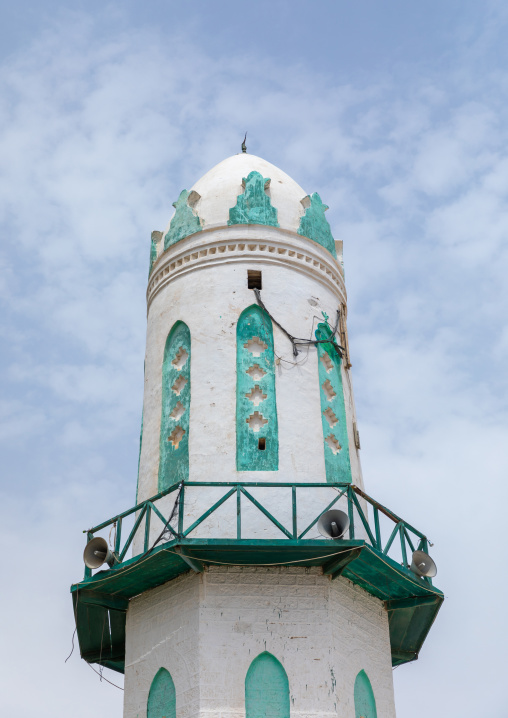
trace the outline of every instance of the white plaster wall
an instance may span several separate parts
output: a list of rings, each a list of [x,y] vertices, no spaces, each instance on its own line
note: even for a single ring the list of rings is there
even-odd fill
[[[387,613],[380,602],[342,578],[332,581],[318,570],[295,567],[215,567],[200,575],[189,574],[132,600],[128,609],[125,685],[125,718],[143,718],[146,714],[146,702],[151,682],[161,665],[169,670],[176,685],[177,717],[242,718],[245,714],[245,677],[252,660],[263,651],[269,651],[282,663],[288,675],[291,699],[291,716],[302,718],[355,718],[353,688],[357,673],[364,668],[372,684],[379,718],[395,718]]]
[[[126,635],[126,661],[124,703],[124,716],[146,716],[147,702],[151,682],[160,668],[164,666],[172,675],[178,694],[178,718],[191,718],[199,715],[200,674],[199,646],[200,580],[193,574],[186,574],[163,586],[144,593],[130,602],[127,618],[128,624]]]
[[[189,326],[191,337],[191,398],[189,435],[190,481],[326,482],[320,391],[317,350],[314,346],[302,347],[295,364],[290,341],[277,326],[273,324],[275,353],[281,359],[276,368],[276,393],[279,440],[279,471],[236,471],[236,329],[239,316],[246,307],[256,303],[255,293],[247,288],[247,269],[262,270],[262,299],[271,315],[295,337],[312,338],[324,310],[334,324],[338,307],[346,301],[341,269],[328,252],[311,240],[274,227],[250,227],[228,227],[195,234],[171,247],[156,263],[149,285],[143,419],[144,423],[139,475],[138,502],[158,493],[159,443],[160,439],[163,355],[167,337],[175,321],[182,320]],[[356,419],[350,373],[343,365],[342,378],[353,483],[363,488],[360,460],[353,437],[353,423]],[[236,507],[233,497],[192,535],[203,537],[236,537]],[[334,496],[333,490],[298,491],[298,526],[300,531],[325,509]],[[283,538],[278,529],[242,498],[242,537]],[[251,492],[291,531],[291,492],[275,489],[257,490]],[[189,525],[224,493],[217,489],[188,489],[186,493],[185,526]],[[173,495],[160,501],[159,509],[167,516],[174,501]],[[143,525],[134,542],[134,554],[141,552]],[[150,535],[152,541],[162,528],[155,518]],[[363,525],[356,521],[356,538],[364,537]],[[339,508],[348,509],[344,499]],[[199,256],[206,247],[207,257]]]
[[[305,275],[281,263],[274,265],[260,258],[244,261],[226,258],[222,264],[206,264],[197,271],[178,276],[155,295],[149,309],[145,369],[144,424],[139,483],[139,500],[157,493],[161,410],[162,363],[166,339],[174,323],[180,319],[189,326],[191,337],[191,408],[189,442],[191,480],[310,481],[325,481],[324,453],[317,356],[315,347],[303,348],[294,367],[291,343],[278,327],[274,326],[275,353],[282,359],[276,370],[276,387],[279,435],[279,470],[275,472],[236,472],[236,325],[241,312],[256,301],[254,291],[247,289],[247,269],[261,269],[263,277],[262,299],[274,318],[295,336],[311,338],[325,310],[333,324],[342,296],[312,276]],[[342,370],[353,482],[362,486],[360,462],[353,435],[354,405],[346,370]],[[308,300],[317,301],[317,306],[312,306]]]

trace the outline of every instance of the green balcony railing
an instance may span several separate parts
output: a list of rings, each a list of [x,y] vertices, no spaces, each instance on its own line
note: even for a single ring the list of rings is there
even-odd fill
[[[119,565],[123,562],[132,543],[139,531],[144,532],[143,555],[150,551],[151,521],[154,515],[163,523],[166,540],[192,540],[189,535],[228,500],[236,496],[236,541],[242,542],[242,496],[264,515],[292,545],[298,545],[317,523],[322,513],[331,509],[342,499],[346,502],[349,519],[349,539],[354,540],[361,524],[365,541],[382,554],[389,555],[398,546],[400,550],[398,560],[404,568],[410,568],[411,554],[416,550],[428,551],[429,542],[426,536],[394,513],[373,499],[356,486],[344,483],[319,483],[249,482],[186,481],[171,487],[94,527],[85,531],[88,542],[101,530],[115,527],[114,554]],[[291,529],[286,528],[267,507],[252,495],[252,489],[284,488],[291,493]],[[322,489],[335,490],[336,495],[310,522],[306,521],[304,526],[299,526],[298,500],[302,489]],[[195,488],[205,490],[210,487],[223,488],[226,492],[189,525],[185,528],[186,500],[188,491]],[[165,516],[157,505],[164,497],[179,491],[177,510],[170,523],[170,516]],[[123,521],[132,515],[136,517],[126,539],[122,531]],[[382,537],[380,516],[387,518],[389,529]],[[372,513],[372,524],[368,519],[365,506],[369,506]],[[92,571],[85,567],[85,579],[90,578]],[[430,578],[425,578],[428,583],[432,583]],[[315,540],[323,541],[321,537]]]

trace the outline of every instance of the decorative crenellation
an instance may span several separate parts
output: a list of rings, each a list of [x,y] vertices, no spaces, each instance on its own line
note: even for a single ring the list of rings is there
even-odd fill
[[[148,308],[159,291],[175,278],[184,274],[224,263],[244,262],[261,259],[265,262],[283,265],[313,276],[316,276],[337,294],[340,302],[345,303],[346,293],[341,266],[332,260],[328,261],[309,250],[305,250],[277,241],[231,241],[205,244],[175,253],[163,253],[158,259],[150,278],[147,290],[147,300]]]
[[[244,192],[237,196],[237,200],[236,205],[229,210],[229,216],[228,225],[245,224],[266,225],[278,227],[278,215],[277,210],[271,203],[270,197],[266,193],[270,184],[270,178],[264,178],[258,171],[251,171],[247,177],[242,179],[242,185]]]
[[[150,277],[153,267],[157,259],[159,252],[158,246],[162,238],[162,232],[158,231],[152,231],[151,236],[150,254],[149,267],[149,271],[148,276]]]
[[[199,193],[192,191],[182,190],[177,201],[172,204],[175,209],[175,213],[171,221],[169,229],[164,239],[164,250],[192,234],[201,230],[203,225],[203,220],[199,217],[194,208],[200,197]]]
[[[300,201],[305,209],[305,213],[301,218],[298,233],[311,239],[325,248],[337,259],[336,247],[329,224],[325,217],[324,212],[330,208],[323,203],[318,193],[316,192],[311,195],[305,197]]]

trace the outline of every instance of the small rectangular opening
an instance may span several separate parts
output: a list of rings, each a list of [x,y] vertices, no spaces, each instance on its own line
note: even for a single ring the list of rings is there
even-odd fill
[[[262,272],[257,270],[247,270],[248,288],[251,289],[257,289],[262,290]]]
[[[258,441],[258,449],[264,451],[266,448],[266,439],[264,438],[259,438]]]

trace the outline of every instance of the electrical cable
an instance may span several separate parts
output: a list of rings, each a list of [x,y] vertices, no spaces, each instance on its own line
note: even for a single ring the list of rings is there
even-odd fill
[[[77,627],[76,626],[72,635],[72,648],[70,653],[64,662],[66,663],[68,661],[72,654],[74,650],[74,640],[77,629]]]
[[[179,488],[171,513],[161,533],[152,546],[144,555],[151,553],[155,547],[160,541],[167,532],[168,527],[175,516],[183,486],[183,481],[182,481]]]
[[[352,550],[348,548],[341,551],[321,556],[295,560],[291,561],[286,561],[281,564],[281,562],[257,564],[238,564],[212,560],[207,557],[204,563],[210,563],[227,566],[254,567],[258,566],[260,567],[283,566],[296,564],[305,562],[306,561],[314,561],[333,557]],[[180,555],[178,553],[169,549],[163,549],[165,552],[172,553],[176,555]]]
[[[332,331],[332,335],[327,339],[306,339],[295,337],[286,330],[270,313],[262,301],[260,291],[258,288],[254,288],[254,291],[258,305],[263,309],[273,322],[287,336],[291,343],[293,348],[293,355],[295,358],[298,356],[299,352],[297,347],[303,345],[315,345],[322,343],[332,344],[341,357],[345,354],[345,349],[336,342],[335,337],[338,328],[340,317],[340,310],[337,308],[337,318],[335,327]]]
[[[110,681],[99,673],[99,672],[95,670],[91,664],[86,661],[85,660],[86,663],[96,674],[100,676],[102,682],[102,680],[103,680],[120,690],[124,691],[124,688],[121,687],[114,683]]]

